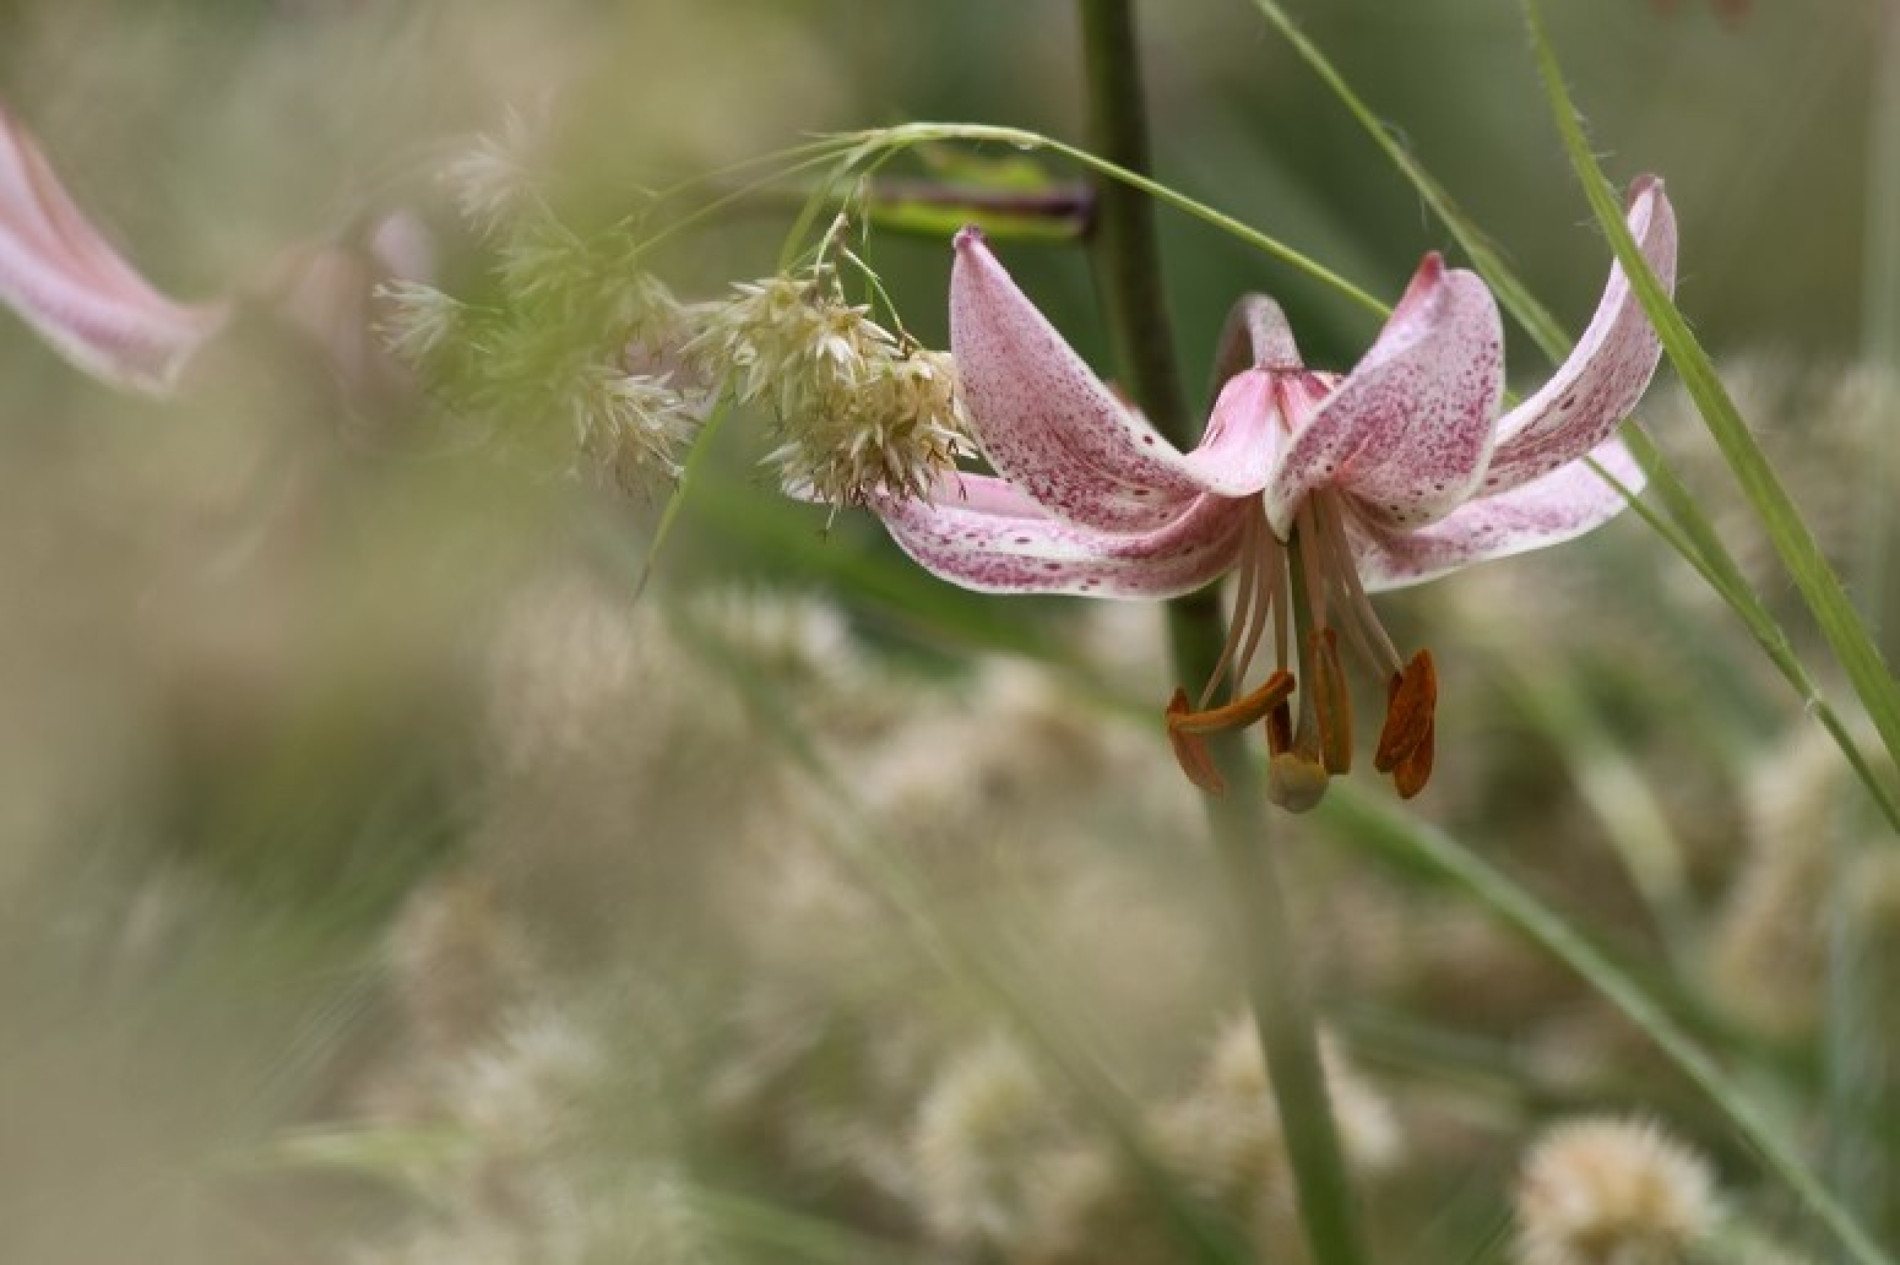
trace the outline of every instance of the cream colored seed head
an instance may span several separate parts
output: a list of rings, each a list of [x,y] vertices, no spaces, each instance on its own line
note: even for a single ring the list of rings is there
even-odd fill
[[[1713,1176],[1707,1161],[1648,1121],[1589,1118],[1552,1127],[1533,1146],[1523,1162],[1515,1195],[1519,1231],[1518,1260],[1524,1265],[1674,1265],[1711,1237],[1719,1217]]]
[[[1010,1040],[996,1036],[954,1058],[920,1103],[910,1142],[919,1206],[935,1238],[956,1246],[1011,1245],[1022,1235],[1026,1223],[1028,1190],[1042,1160],[1041,1150],[1060,1132],[1061,1118],[1051,1094],[1024,1053]]]
[[[711,378],[725,378],[739,404],[765,403],[775,411],[782,441],[765,460],[778,468],[785,486],[833,504],[859,503],[874,495],[924,497],[971,447],[951,357],[911,346],[871,320],[867,308],[845,303],[835,275],[823,267],[800,275],[775,277],[736,286],[736,296],[713,311],[691,351]]]

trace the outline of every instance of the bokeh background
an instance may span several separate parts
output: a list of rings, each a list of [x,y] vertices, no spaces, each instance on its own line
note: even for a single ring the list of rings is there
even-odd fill
[[[538,121],[544,194],[574,223],[609,224],[651,187],[840,130],[922,119],[1001,123],[1079,140],[1081,91],[1073,6],[1048,0],[664,0],[398,3],[360,0],[0,0],[0,100],[35,133],[78,200],[168,294],[243,294],[243,315],[170,401],[127,398],[79,375],[9,315],[0,327],[0,1259],[25,1262],[1163,1261],[1192,1259],[1112,1141],[1132,1121],[1174,1181],[1236,1226],[1239,1259],[1298,1259],[1278,1129],[1253,1059],[1198,808],[1154,723],[1170,682],[1155,609],[972,598],[915,572],[864,517],[784,501],[761,468],[768,418],[735,418],[634,602],[667,489],[644,496],[514,456],[443,415],[370,337],[339,360],[335,333],[374,320],[367,274],[346,267],[319,333],[276,300],[285,259],[353,247],[398,207],[425,229],[445,289],[480,288],[490,261],[437,175],[514,110]],[[1866,826],[1838,760],[1718,601],[1633,518],[1560,552],[1499,564],[1384,603],[1401,639],[1440,654],[1440,779],[1415,808],[1507,867],[1631,965],[1784,1118],[1819,1146],[1829,840]],[[1871,285],[1872,134],[1889,5],[1873,0],[1727,5],[1551,4],[1552,34],[1612,174],[1663,173],[1683,224],[1681,302],[1835,557],[1850,566],[1885,529],[1862,488],[1893,487],[1895,398],[1869,318],[1900,301]],[[1512,1260],[1511,1183],[1524,1144],[1555,1117],[1597,1109],[1654,1115],[1708,1156],[1751,1234],[1797,1260],[1802,1224],[1709,1107],[1583,985],[1401,857],[1370,848],[1321,816],[1281,834],[1332,1045],[1348,1147],[1385,1260]],[[1321,83],[1244,0],[1142,3],[1158,175],[1390,298],[1446,233]],[[1555,138],[1515,6],[1471,0],[1296,5],[1306,30],[1573,330],[1588,319],[1608,262]],[[1161,213],[1182,362],[1198,374],[1232,299],[1253,288],[1281,298],[1313,364],[1348,366],[1376,330],[1367,315],[1230,238]],[[1784,582],[1665,369],[1643,414],[1758,582],[1808,644]],[[791,212],[768,200],[670,244],[653,263],[683,299],[773,272]],[[1015,276],[1106,373],[1085,258],[1073,247],[1011,247]],[[915,335],[943,346],[947,243],[878,234],[870,254]],[[1898,926],[1891,869],[1855,884]],[[1535,384],[1544,365],[1513,331],[1514,381]]]

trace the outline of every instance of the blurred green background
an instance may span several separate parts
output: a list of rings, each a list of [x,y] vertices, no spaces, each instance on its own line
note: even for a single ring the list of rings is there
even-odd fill
[[[610,223],[650,187],[842,130],[922,119],[1001,123],[1079,140],[1081,95],[1072,5],[1044,0],[546,0],[532,4],[355,0],[0,0],[0,100],[34,132],[78,200],[166,293],[252,299],[192,390],[162,404],[120,397],[74,372],[9,315],[0,329],[0,1260],[49,1261],[1043,1259],[955,1238],[857,1132],[800,1132],[775,1116],[778,1090],[874,1128],[915,1105],[934,1043],[986,1029],[967,996],[946,1004],[913,943],[826,888],[782,930],[769,906],[784,834],[862,831],[914,843],[928,908],[979,944],[1083,937],[1024,989],[1102,1019],[1109,1062],[1142,1094],[1183,1085],[1230,997],[1194,818],[1144,710],[1166,694],[1152,614],[956,595],[903,564],[873,523],[781,501],[758,470],[760,418],[732,428],[639,610],[627,604],[662,505],[500,459],[402,390],[340,379],[263,300],[273,262],[298,245],[353,240],[390,209],[413,208],[434,230],[445,288],[479,287],[488,262],[436,175],[511,108],[545,121],[547,194],[575,223]],[[1637,525],[1540,562],[1561,580],[1474,579],[1392,603],[1398,625],[1469,642],[1443,728],[1463,772],[1423,810],[1475,834],[1657,977],[1714,1039],[1734,1040],[1778,1102],[1813,1094],[1812,1018],[1764,1035],[1698,991],[1762,789],[1800,715],[1719,610]],[[1718,360],[1755,374],[1747,399],[1843,557],[1851,541],[1837,489],[1880,445],[1893,397],[1842,395],[1863,359],[1871,107],[1888,5],[1872,0],[1710,7],[1606,0],[1549,6],[1556,45],[1612,176],[1662,173],[1682,221],[1681,304]],[[1417,1152],[1457,1162],[1400,1174],[1378,1234],[1449,1261],[1498,1252],[1515,1140],[1549,1112],[1582,1103],[1669,1104],[1740,1183],[1748,1161],[1590,998],[1398,871],[1347,880],[1352,863],[1315,848],[1297,865],[1344,1001],[1333,1017],[1358,1058],[1390,1074]],[[1158,176],[1390,297],[1447,235],[1348,115],[1245,0],[1141,3]],[[1515,5],[1488,0],[1331,0],[1294,6],[1307,31],[1572,329],[1587,321],[1609,261],[1557,146]],[[1314,365],[1349,366],[1376,322],[1240,243],[1160,213],[1182,362],[1197,376],[1230,303],[1244,289],[1280,297]],[[683,299],[772,272],[789,218],[777,206],[749,209],[662,252],[656,267]],[[1018,280],[1098,366],[1104,345],[1081,252],[1026,244],[1004,251]],[[948,244],[880,234],[870,252],[913,333],[941,347]],[[531,1142],[473,1113],[519,1068],[520,1035],[577,1030],[524,1110]],[[749,981],[774,980],[760,1026],[798,1048],[707,1107],[695,1074],[757,1044]],[[850,830],[803,805],[811,746],[870,803]],[[936,742],[942,781],[917,792],[886,755]],[[1115,964],[1110,945],[1147,912],[1168,952]],[[1658,840],[1678,869],[1647,894],[1624,846]],[[1692,417],[1657,387],[1664,444],[1695,452]],[[1007,725],[1034,738],[1021,762],[971,755]],[[1001,649],[1055,665],[1028,687],[982,656]],[[546,1213],[594,1199],[630,1219],[615,1228]],[[565,1186],[510,1185],[556,1150]],[[1513,330],[1514,382],[1539,380],[1537,352]],[[1636,776],[1633,798],[1591,796],[1603,769]],[[693,605],[734,587],[765,614]],[[1711,462],[1689,460],[1696,490],[1727,497]],[[948,844],[903,816],[918,802],[939,813]],[[698,1182],[757,1204],[673,1198]],[[662,1232],[683,1206],[717,1233]],[[1442,1107],[1459,1073],[1493,1088]],[[897,1040],[901,1073],[864,1053]],[[1082,913],[1046,927],[1038,900]]]

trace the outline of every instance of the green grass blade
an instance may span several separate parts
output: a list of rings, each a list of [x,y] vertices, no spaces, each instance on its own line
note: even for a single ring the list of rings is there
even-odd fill
[[[1433,176],[1408,151],[1348,83],[1338,69],[1303,32],[1276,0],[1252,0],[1256,8],[1279,32],[1356,119],[1447,227],[1476,269],[1513,316],[1552,360],[1561,360],[1571,343],[1559,322],[1536,299],[1505,263],[1498,249]]]
[[[1028,964],[1014,959],[1009,944],[992,936],[974,937],[939,915],[927,881],[901,852],[882,846],[869,811],[860,803],[849,777],[797,726],[777,684],[761,674],[686,609],[671,611],[683,630],[682,641],[722,669],[739,691],[761,731],[771,736],[810,784],[822,792],[832,811],[831,829],[818,832],[822,841],[886,908],[916,951],[979,1002],[993,1008],[1037,1056],[1075,1090],[1165,1218],[1186,1259],[1201,1265],[1235,1265],[1247,1258],[1244,1230],[1189,1187],[1157,1155],[1142,1121],[1142,1107],[1084,1037],[1055,1009],[1027,996],[1020,982],[1032,977]]]
[[[1649,478],[1649,484],[1669,514],[1667,521],[1636,500],[1631,503],[1732,608],[1770,662],[1801,698],[1807,711],[1831,737],[1896,837],[1900,837],[1900,800],[1891,781],[1879,775],[1840,715],[1813,680],[1785,632],[1742,573],[1689,492],[1662,457],[1644,430],[1632,422],[1623,426],[1623,439]]]
[[[1661,514],[1632,498],[1633,510],[1690,564],[1736,613],[1766,655],[1837,745],[1896,835],[1900,837],[1900,803],[1891,787],[1877,776],[1840,716],[1822,695],[1779,624],[1745,576],[1695,500],[1643,430],[1633,420],[1624,424],[1622,434],[1667,514]],[[1304,34],[1277,0],[1252,0],[1255,6],[1331,90],[1443,222],[1505,308],[1554,362],[1568,354],[1571,342],[1558,323],[1518,279],[1489,240],[1436,179],[1400,144],[1322,51]]]
[[[1649,268],[1626,225],[1620,201],[1595,158],[1549,42],[1535,0],[1524,0],[1537,66],[1545,84],[1562,142],[1596,217],[1701,416],[1876,729],[1891,758],[1900,764],[1900,684],[1885,664],[1865,622],[1723,386],[1710,359],[1670,297]]]
[[[1437,828],[1375,804],[1371,796],[1345,783],[1333,788],[1318,817],[1342,839],[1397,854],[1409,862],[1422,864],[1459,887],[1574,971],[1649,1036],[1676,1067],[1707,1095],[1757,1154],[1861,1265],[1892,1265],[1889,1259],[1817,1179],[1807,1158],[1673,1017],[1619,966],[1555,912],[1510,877]]]
[[[702,476],[704,467],[719,432],[731,409],[730,402],[722,399],[694,439],[685,463],[668,498],[647,550],[643,564],[633,590],[631,601],[638,602],[654,576],[660,555],[684,506],[688,492]]]
[[[853,161],[860,161],[866,155],[944,141],[1003,144],[1026,150],[1046,150],[1102,176],[1138,190],[1160,202],[1231,235],[1336,290],[1365,309],[1383,317],[1391,309],[1370,292],[1293,247],[1171,187],[1095,155],[1087,150],[1032,131],[998,126],[920,122],[857,134],[858,147],[852,151]]]

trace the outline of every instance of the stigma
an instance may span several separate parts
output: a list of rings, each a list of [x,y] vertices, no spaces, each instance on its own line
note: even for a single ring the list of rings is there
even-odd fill
[[[1432,654],[1424,648],[1403,659],[1374,610],[1357,572],[1350,537],[1353,504],[1342,491],[1329,487],[1314,489],[1300,506],[1285,540],[1275,536],[1259,501],[1243,528],[1232,614],[1223,650],[1196,702],[1178,689],[1166,710],[1167,731],[1178,761],[1191,782],[1213,795],[1224,792],[1224,781],[1203,739],[1210,735],[1263,725],[1268,749],[1267,794],[1274,803],[1290,811],[1305,812],[1321,802],[1331,778],[1349,773],[1354,759],[1353,709],[1345,660],[1349,654],[1379,682],[1386,709],[1372,759],[1377,772],[1390,775],[1401,798],[1410,799],[1425,788],[1433,768],[1437,682]],[[1275,371],[1276,406],[1289,431],[1297,428],[1338,382],[1333,374]],[[1250,690],[1245,684],[1264,659],[1265,679]],[[1215,703],[1224,683],[1230,697]]]

